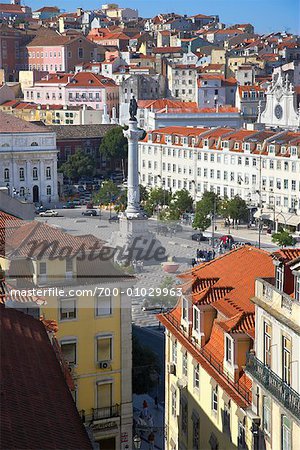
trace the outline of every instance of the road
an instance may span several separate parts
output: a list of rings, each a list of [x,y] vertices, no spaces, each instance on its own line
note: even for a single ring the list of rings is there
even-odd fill
[[[157,354],[160,365],[161,375],[158,390],[156,386],[153,391],[149,393],[153,398],[157,395],[160,403],[164,403],[164,356],[165,352],[164,343],[164,335],[163,330],[159,331],[157,327],[143,327],[143,328],[133,325],[132,330],[133,334],[141,344],[150,348],[153,352]]]

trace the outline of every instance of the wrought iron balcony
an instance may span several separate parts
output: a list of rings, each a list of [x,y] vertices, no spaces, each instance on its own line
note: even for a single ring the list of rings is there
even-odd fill
[[[246,370],[268,391],[286,408],[295,416],[300,420],[300,394],[287,384],[275,373],[267,366],[262,363],[254,354],[248,353],[247,357]]]
[[[83,422],[92,422],[105,419],[115,418],[120,416],[120,406],[119,404],[115,404],[107,407],[98,408],[94,408],[92,409],[90,414],[86,414],[85,410],[80,411],[80,414]]]

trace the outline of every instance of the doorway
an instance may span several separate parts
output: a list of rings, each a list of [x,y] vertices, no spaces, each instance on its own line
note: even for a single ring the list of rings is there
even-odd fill
[[[33,203],[38,203],[39,201],[39,187],[36,185],[34,185],[33,188]]]

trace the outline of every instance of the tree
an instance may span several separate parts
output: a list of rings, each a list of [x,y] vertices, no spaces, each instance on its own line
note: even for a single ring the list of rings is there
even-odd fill
[[[140,344],[140,343],[135,336],[133,336],[132,343],[133,371],[132,381],[133,389],[133,393],[138,394],[142,394],[149,393],[151,390],[156,385],[160,371],[160,366],[158,357],[156,353],[152,351],[149,347]]]
[[[62,164],[59,170],[61,172],[68,178],[73,180],[77,180],[82,177],[93,176],[95,172],[95,163],[92,157],[89,155],[84,154],[84,151],[79,150],[69,157],[68,161]]]
[[[272,241],[282,248],[284,247],[291,246],[295,245],[295,240],[291,234],[287,231],[285,230],[283,230],[272,234]]]
[[[153,213],[155,209],[159,205],[169,205],[170,201],[172,197],[170,192],[169,191],[159,187],[160,188],[155,188],[151,189],[148,195],[148,199],[146,201],[144,209],[150,214],[154,214]]]
[[[183,190],[176,191],[174,195],[170,204],[170,208],[171,207],[179,211],[180,215],[184,213],[185,212],[191,212],[193,209],[193,200],[190,194],[186,189],[181,189]]]
[[[220,199],[218,195],[210,191],[206,191],[202,196],[201,200],[197,202],[196,206],[195,217],[192,225],[194,229],[198,229],[204,232],[211,224],[211,219],[212,215],[217,213],[220,208]]]
[[[140,184],[139,186],[140,192],[140,201],[143,202],[147,201],[148,197],[149,197],[149,193],[146,187]]]
[[[127,157],[128,149],[128,142],[126,137],[124,136],[122,127],[118,126],[110,129],[106,132],[103,138],[99,148],[100,153],[107,157],[118,158],[123,159]]]
[[[109,180],[103,182],[101,187],[96,195],[95,195],[93,199],[95,203],[104,204],[102,205],[107,205],[116,200],[120,195],[120,190],[113,181]]]
[[[225,204],[224,205],[223,213],[224,217],[231,218],[235,222],[239,221],[237,220],[247,221],[248,217],[248,208],[246,203],[242,198],[237,195],[232,199],[231,200],[227,200]]]

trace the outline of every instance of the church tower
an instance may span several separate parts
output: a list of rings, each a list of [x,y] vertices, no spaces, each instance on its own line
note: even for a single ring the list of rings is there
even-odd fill
[[[266,105],[264,111],[260,112],[258,118],[258,123],[264,124],[268,128],[278,128],[296,130],[300,128],[300,119],[299,108],[297,111],[296,94],[293,86],[286,73],[285,77],[281,69],[278,73],[273,73],[271,85],[270,84],[266,93]]]

